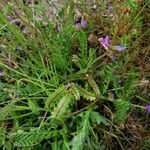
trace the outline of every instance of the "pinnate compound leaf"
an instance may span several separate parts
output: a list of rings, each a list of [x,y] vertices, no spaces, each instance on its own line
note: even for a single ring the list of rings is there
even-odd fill
[[[12,142],[13,140],[14,145],[19,146],[17,147],[32,146],[39,144],[41,142],[46,138],[50,138],[52,136],[51,132],[47,130],[43,130],[39,131],[35,130],[27,132],[26,132],[22,130],[19,131],[14,133],[10,133],[9,136],[9,138]]]
[[[59,102],[56,108],[54,108],[54,110],[51,114],[53,115],[50,117],[55,118],[61,118],[65,112],[66,112],[70,102],[71,98],[72,97],[70,93],[69,93],[65,95]]]
[[[78,150],[83,149],[83,147],[87,137],[88,137],[90,126],[89,119],[90,115],[90,111],[86,111],[83,115],[82,117],[81,128],[78,132],[77,130],[77,133],[74,137],[71,142],[72,149],[70,150]]]
[[[61,87],[55,90],[49,97],[46,101],[45,104],[45,108],[49,109],[50,108],[50,104],[57,100],[58,98],[64,94],[66,89],[65,86],[61,86]]]
[[[98,113],[99,112],[92,111],[90,114],[90,120],[94,123],[98,124],[102,123],[107,126],[110,125],[110,124],[105,117]]]

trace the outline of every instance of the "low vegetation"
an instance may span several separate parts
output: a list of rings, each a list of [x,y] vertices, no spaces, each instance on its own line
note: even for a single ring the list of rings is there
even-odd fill
[[[82,1],[64,1],[63,7],[57,10],[54,18],[50,18],[48,11],[48,5],[41,2],[37,3],[23,3],[19,0],[14,2],[5,4],[0,11],[0,104],[0,145],[1,149],[11,150],[15,149],[20,150],[42,150],[40,149],[65,150],[115,150],[119,149],[126,150],[130,149],[134,150],[139,149],[146,150],[150,149],[150,82],[150,5],[149,1],[140,0],[114,1],[107,4],[97,1],[96,5],[91,5]]]

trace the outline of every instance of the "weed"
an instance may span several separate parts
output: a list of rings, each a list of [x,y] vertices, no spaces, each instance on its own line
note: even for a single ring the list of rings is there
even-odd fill
[[[138,146],[148,148],[149,144],[147,139],[141,143],[137,143],[149,131],[149,117],[146,113],[146,105],[149,105],[149,61],[150,54],[148,41],[149,37],[149,25],[148,21],[149,13],[144,15],[143,12],[149,12],[150,3],[143,1],[135,1],[131,0],[125,1],[113,1],[109,3],[97,2],[93,9],[90,4],[82,1],[64,1],[63,9],[56,11],[57,17],[54,19],[50,19],[46,2],[33,3],[29,4],[17,0],[4,6],[0,13],[0,90],[1,94],[0,99],[0,147],[4,149],[64,149],[81,150],[87,149],[91,150],[120,149],[133,149]],[[142,114],[142,123],[141,122],[141,115],[132,115],[136,113]],[[143,128],[138,127],[143,123]],[[75,14],[76,10],[79,14]],[[148,82],[141,82],[143,80]]]

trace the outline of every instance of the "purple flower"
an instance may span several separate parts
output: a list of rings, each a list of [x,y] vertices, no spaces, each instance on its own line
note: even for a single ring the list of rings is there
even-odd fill
[[[100,44],[106,49],[108,49],[109,45],[110,45],[110,41],[109,36],[105,36],[107,37],[101,38],[99,40]]]
[[[117,45],[113,46],[113,49],[118,51],[121,52],[126,50],[128,48],[124,45]]]
[[[150,112],[150,104],[146,106],[146,109],[149,114]]]
[[[106,36],[102,38],[100,38],[98,39],[101,45],[107,50],[109,49],[107,48],[112,48],[114,50],[118,50],[116,51],[122,52],[126,50],[128,48],[124,45],[118,45],[112,46],[110,45],[111,41],[109,37],[110,36]]]
[[[80,20],[75,24],[76,28],[80,29],[81,28],[86,28],[88,24],[87,20],[83,19]]]
[[[87,24],[87,20],[83,19],[81,21],[81,26],[82,28],[86,28],[88,23]]]
[[[77,29],[81,28],[81,24],[80,23],[76,23],[78,24],[75,24],[75,26]]]

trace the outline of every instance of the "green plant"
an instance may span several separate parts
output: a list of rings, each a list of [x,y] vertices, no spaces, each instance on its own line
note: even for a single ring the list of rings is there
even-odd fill
[[[61,15],[57,15],[61,24],[59,31],[54,21],[50,21],[45,11],[47,7],[39,2],[39,5],[28,6],[17,0],[15,4],[20,11],[18,12],[10,5],[7,6],[7,12],[2,10],[0,13],[0,72],[0,90],[1,94],[0,99],[0,147],[4,149],[65,149],[81,150],[88,149],[94,150],[101,149],[112,149],[117,147],[123,149],[128,144],[132,147],[130,143],[131,141],[126,132],[120,129],[120,125],[126,124],[128,119],[132,118],[131,114],[135,107],[143,108],[139,101],[134,106],[136,95],[140,95],[137,90],[138,88],[143,91],[139,84],[141,77],[139,64],[136,60],[138,54],[139,56],[142,50],[143,57],[146,52],[145,58],[140,61],[146,63],[148,55],[146,50],[147,44],[143,46],[139,42],[142,36],[142,32],[143,16],[140,16],[147,4],[141,7],[137,2],[129,1],[120,4],[115,1],[112,3],[115,12],[114,18],[103,14],[105,12],[99,12],[94,14],[90,13],[89,6],[81,2],[66,1]],[[90,45],[89,34],[95,34],[97,41],[100,37],[108,35],[111,36],[113,44],[123,43],[127,45],[128,49],[126,52],[119,52],[112,49],[105,49],[98,44],[93,46]],[[85,18],[88,19],[88,27],[84,29],[82,28],[77,29],[74,24],[74,13],[76,8],[86,13]],[[9,21],[7,16],[14,14],[20,19],[24,29]],[[118,20],[116,17],[122,10],[121,6],[128,7],[132,10],[130,15],[118,15]],[[123,33],[119,30],[119,26],[125,22],[126,24]],[[99,2],[97,6],[104,7]],[[131,27],[133,32],[127,32]],[[115,60],[110,56],[115,56]],[[41,20],[38,18],[42,16]],[[140,110],[135,111],[140,112]]]

